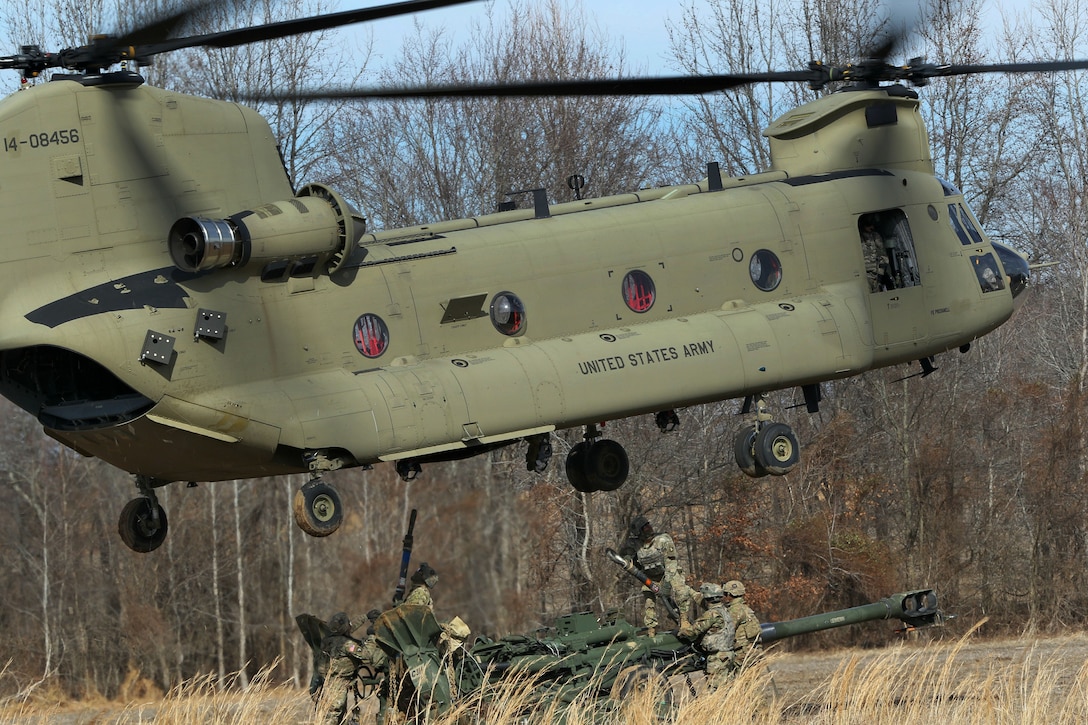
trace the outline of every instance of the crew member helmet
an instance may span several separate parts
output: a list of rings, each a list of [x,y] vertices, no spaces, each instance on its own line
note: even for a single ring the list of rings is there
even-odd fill
[[[743,583],[737,580],[729,580],[724,586],[724,592],[732,596],[737,597],[744,596],[746,591]]]
[[[426,562],[422,562],[416,572],[412,575],[411,579],[412,583],[417,585],[424,584],[431,589],[437,584],[438,578],[437,572]]]
[[[718,583],[703,583],[700,587],[700,592],[704,600],[717,601],[721,599],[724,595],[723,589]]]
[[[327,626],[331,635],[338,635],[342,636],[350,634],[351,629],[351,624],[348,615],[344,612],[336,612],[329,620]]]
[[[646,541],[654,536],[654,531],[652,525],[646,517],[641,515],[636,517],[631,521],[629,529],[631,535],[641,540]]]

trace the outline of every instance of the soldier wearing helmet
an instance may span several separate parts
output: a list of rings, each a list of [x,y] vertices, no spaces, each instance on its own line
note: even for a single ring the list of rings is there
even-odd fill
[[[423,605],[429,607],[433,606],[433,599],[431,595],[431,591],[438,581],[438,574],[428,563],[422,562],[417,570],[411,577],[413,587],[405,599],[404,604]]]
[[[761,630],[760,622],[744,600],[746,590],[744,584],[738,580],[729,580],[723,587],[726,608],[735,625],[734,652],[733,667],[738,670],[755,662],[763,651],[758,639]]]
[[[326,626],[328,633],[321,641],[322,658],[327,664],[320,689],[314,693],[319,709],[324,708],[324,724],[329,725],[338,725],[344,721],[347,709],[348,693],[354,686],[358,670],[366,658],[365,649],[363,643],[351,636],[353,628],[348,615],[344,612],[336,612],[328,621]],[[358,692],[355,699],[358,703]]]
[[[675,544],[668,534],[655,532],[646,516],[638,515],[630,522],[628,540],[621,548],[621,554],[633,557],[636,565],[652,580],[659,585],[661,595],[675,602],[682,626],[688,623],[692,596],[691,588],[687,584],[678,560]],[[643,586],[642,591],[644,598],[644,624],[652,637],[656,633],[659,623],[656,605],[656,595],[649,586]]]
[[[706,606],[705,611],[691,624],[682,625],[678,634],[680,638],[691,641],[706,655],[705,671],[708,691],[713,692],[727,682],[733,672],[734,624],[723,603],[724,589],[716,583],[705,583],[699,588],[702,599]]]

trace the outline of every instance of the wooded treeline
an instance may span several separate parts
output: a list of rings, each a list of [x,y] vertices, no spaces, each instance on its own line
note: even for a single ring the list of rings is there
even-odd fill
[[[198,673],[255,670],[279,656],[285,676],[305,682],[310,659],[292,618],[300,612],[361,614],[390,601],[409,509],[419,509],[413,562],[427,561],[440,572],[435,608],[440,618],[460,615],[480,635],[527,631],[573,609],[624,609],[637,621],[639,587],[603,556],[638,512],[675,537],[693,581],[744,579],[759,616],[768,621],[860,604],[909,588],[935,587],[957,628],[990,616],[987,633],[1081,627],[1088,621],[1088,498],[1085,397],[1088,380],[1088,111],[1088,74],[980,76],[935,81],[921,92],[938,174],[962,188],[991,236],[1054,266],[1039,270],[1015,318],[962,353],[941,355],[936,373],[923,379],[907,366],[824,385],[821,411],[807,415],[793,390],[774,394],[772,402],[803,443],[802,464],[783,478],[748,479],[732,463],[738,401],[682,410],[679,431],[663,435],[648,417],[608,423],[607,431],[631,454],[631,479],[616,493],[576,494],[565,481],[562,463],[579,430],[554,435],[555,456],[545,474],[527,472],[521,444],[475,459],[426,467],[420,480],[405,485],[389,465],[331,473],[348,512],[341,530],[327,539],[310,539],[293,524],[290,501],[305,477],[169,486],[158,492],[171,520],[164,547],[146,556],[127,550],[115,531],[120,507],[136,493],[128,475],[57,446],[31,417],[5,403],[0,442],[0,553],[1,696],[49,679],[69,693],[117,695],[134,675],[165,687]],[[588,196],[698,179],[708,160],[737,175],[768,163],[760,128],[812,92],[801,86],[757,86],[665,104],[643,99],[466,100],[324,104],[253,103],[274,123],[294,182],[325,182],[342,191],[377,228],[491,211],[512,190],[546,186],[553,201],[569,200],[568,175],[584,174]],[[229,51],[176,53],[145,72],[152,83],[224,98],[255,88],[316,87],[330,81],[411,83],[631,75],[619,46],[595,29],[581,5],[515,0],[501,15],[481,5],[479,28],[461,45],[423,23],[399,56],[373,68],[336,33]],[[884,28],[874,0],[691,0],[670,30],[678,73],[793,69],[815,57],[848,61]],[[1038,0],[1030,17],[1009,17],[1003,30],[983,32],[978,4],[956,0],[931,0],[904,56],[959,63],[1088,57],[1088,5],[1078,0]],[[73,5],[59,1],[42,14],[5,13],[11,47],[32,39],[48,48],[77,43],[112,16],[102,2]],[[886,624],[823,634],[810,645],[876,642],[889,636]],[[247,15],[262,23],[288,16],[278,3],[246,0]],[[237,25],[211,16],[186,34]],[[290,8],[292,18],[323,10],[321,1]]]

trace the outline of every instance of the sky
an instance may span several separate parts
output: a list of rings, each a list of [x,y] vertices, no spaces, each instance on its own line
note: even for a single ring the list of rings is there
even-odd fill
[[[669,45],[665,23],[679,23],[685,7],[691,6],[692,0],[583,0],[583,7],[591,23],[595,21],[613,42],[622,42],[626,52],[629,72],[638,75],[676,75],[677,71],[669,66]],[[456,42],[467,39],[472,19],[485,19],[485,2],[471,3],[460,6],[420,13],[416,17],[427,27],[444,26]],[[408,17],[379,20],[368,25],[373,32],[374,48],[379,66],[398,55],[402,38],[412,33],[412,20]],[[993,29],[1001,28],[1001,13],[1021,13],[1030,11],[1032,0],[983,0],[983,22]],[[378,5],[385,3],[372,0],[341,0],[340,9]],[[887,0],[897,5],[902,0]],[[499,0],[500,9],[505,3]]]

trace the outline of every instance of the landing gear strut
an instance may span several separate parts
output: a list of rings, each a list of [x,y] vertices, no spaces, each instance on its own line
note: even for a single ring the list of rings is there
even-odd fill
[[[596,425],[587,425],[584,440],[573,446],[566,459],[566,471],[568,479],[575,490],[585,493],[596,491],[612,491],[617,489],[625,482],[629,472],[629,459],[622,445],[609,439],[601,439]]]
[[[141,553],[147,553],[156,549],[163,543],[168,532],[168,523],[165,511],[158,502],[153,489],[153,479],[146,476],[136,475],[136,485],[141,495],[129,501],[122,510],[118,524],[118,532],[123,542],[132,550]]]
[[[734,445],[735,460],[738,466],[744,473],[752,477],[759,477],[767,475],[785,475],[794,469],[800,458],[800,446],[791,428],[786,424],[774,421],[767,409],[765,396],[761,395],[755,399],[756,413],[756,422],[742,425],[735,434]],[[750,406],[746,400],[745,413]]]
[[[323,472],[338,470],[343,466],[343,461],[328,450],[319,449],[305,452],[303,458],[310,471],[311,479],[296,492],[292,506],[296,524],[306,533],[314,537],[325,537],[336,531],[342,522],[343,514],[343,507],[338,493],[334,487],[325,483],[321,477]]]

